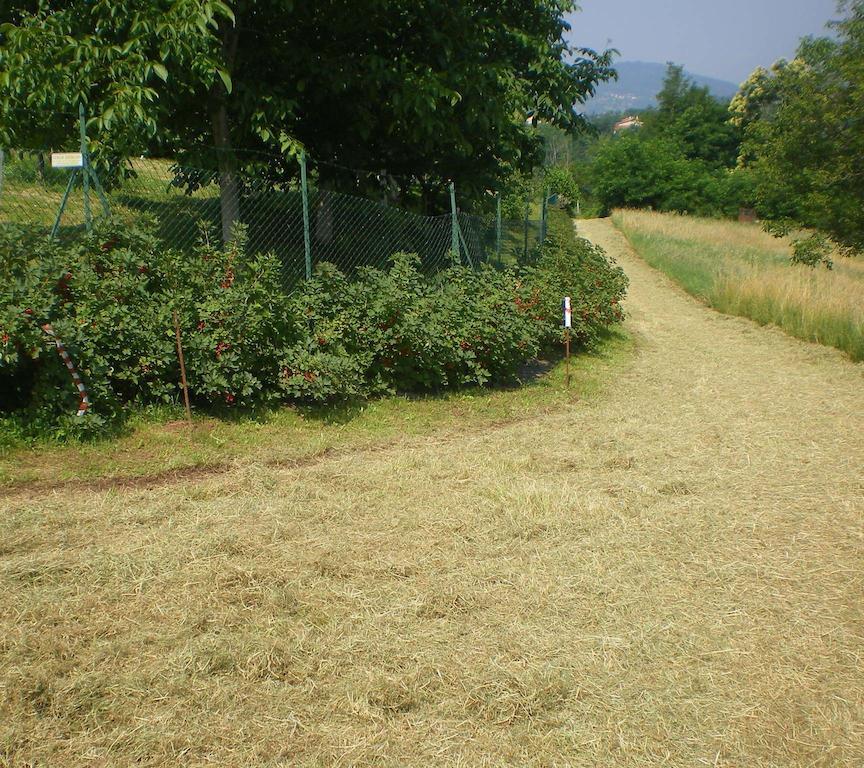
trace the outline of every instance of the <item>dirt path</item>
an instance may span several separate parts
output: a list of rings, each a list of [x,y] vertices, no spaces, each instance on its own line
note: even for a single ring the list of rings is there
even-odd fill
[[[617,258],[632,278],[629,327],[640,343],[636,358],[600,398],[495,431],[422,441],[297,467],[248,466],[231,473],[150,489],[102,489],[0,503],[0,764],[204,765],[581,766],[852,766],[864,764],[864,392],[862,370],[833,352],[709,311],[638,260],[608,221],[585,221],[579,229]]]

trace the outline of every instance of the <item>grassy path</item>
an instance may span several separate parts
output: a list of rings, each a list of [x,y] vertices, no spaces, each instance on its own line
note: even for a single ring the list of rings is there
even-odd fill
[[[638,260],[609,221],[585,221],[579,229],[618,258],[631,277],[630,325],[639,352],[602,395],[507,425],[397,441],[374,451],[341,454],[305,465],[237,464],[230,472],[155,486],[13,492],[0,502],[0,765],[445,766],[851,766],[864,762],[864,390],[861,369],[838,354],[706,309]]]

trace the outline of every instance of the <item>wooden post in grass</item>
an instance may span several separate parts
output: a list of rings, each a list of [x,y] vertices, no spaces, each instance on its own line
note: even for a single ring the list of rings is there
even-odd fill
[[[570,351],[571,333],[570,329],[565,329],[565,380],[566,386],[569,390],[571,384],[570,365]]]
[[[568,389],[571,383],[570,370],[570,353],[571,339],[572,317],[571,301],[570,297],[564,297],[562,304],[563,314],[564,341],[565,345],[565,382]]]
[[[192,424],[192,418],[189,395],[181,337],[178,315],[176,308],[173,312],[173,318],[176,338],[176,342],[181,374],[181,381],[183,392],[187,420],[190,425]]]

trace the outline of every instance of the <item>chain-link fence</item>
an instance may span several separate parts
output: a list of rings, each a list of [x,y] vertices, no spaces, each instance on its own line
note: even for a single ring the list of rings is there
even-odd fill
[[[16,224],[52,237],[66,238],[87,227],[98,217],[110,216],[124,222],[150,221],[167,248],[190,249],[206,230],[218,237],[234,223],[245,225],[249,252],[273,252],[281,259],[286,286],[298,284],[318,262],[332,262],[349,274],[361,266],[385,266],[394,252],[418,253],[425,272],[434,273],[455,257],[469,265],[515,263],[527,258],[544,236],[545,204],[526,206],[525,219],[503,220],[498,209],[486,215],[471,215],[453,208],[438,215],[422,215],[374,200],[328,189],[312,172],[306,185],[295,179],[280,181],[234,171],[228,181],[216,171],[180,166],[170,160],[131,158],[88,175],[88,159],[67,158],[70,168],[53,167],[51,152],[34,150],[4,150],[0,156],[0,224]]]

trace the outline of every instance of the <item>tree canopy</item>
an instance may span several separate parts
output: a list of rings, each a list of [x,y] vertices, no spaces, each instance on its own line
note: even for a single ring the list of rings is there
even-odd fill
[[[570,130],[582,127],[582,118],[574,108],[591,94],[597,83],[612,76],[611,55],[571,46],[565,41],[565,14],[576,7],[572,0],[488,3],[484,0],[324,0],[314,3],[274,0],[68,0],[56,3],[15,3],[10,22],[0,26],[0,142],[22,146],[59,142],[71,134],[69,116],[84,102],[91,119],[93,150],[123,154],[146,147],[171,153],[190,164],[211,166],[218,157],[220,170],[229,174],[239,165],[261,163],[264,155],[272,173],[294,173],[289,157],[301,148],[332,164],[392,174],[404,188],[430,188],[452,178],[468,194],[479,194],[506,174],[529,168],[541,158],[541,143],[531,125],[543,120]]]
[[[758,69],[750,77],[732,103],[733,119],[745,134],[739,163],[754,173],[760,215],[773,221],[779,233],[798,226],[814,228],[830,236],[838,244],[853,251],[864,251],[864,68],[864,0],[848,3],[846,17],[835,24],[836,38],[803,39],[794,60],[777,62],[770,70]],[[801,243],[804,261],[819,257],[812,240]]]
[[[685,74],[681,66],[670,63],[661,91],[657,95],[658,107],[641,113],[642,127],[629,129],[616,136],[609,135],[597,145],[590,167],[593,191],[604,210],[614,207],[651,207],[656,209],[707,214],[732,213],[750,200],[745,177],[734,171],[739,145],[739,129],[730,124],[727,105],[714,98],[706,87],[697,86]]]

